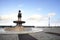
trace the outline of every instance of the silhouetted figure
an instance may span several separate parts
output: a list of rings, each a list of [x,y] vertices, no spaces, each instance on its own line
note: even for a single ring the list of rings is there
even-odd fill
[[[22,16],[21,11],[19,9],[18,18],[21,18]]]

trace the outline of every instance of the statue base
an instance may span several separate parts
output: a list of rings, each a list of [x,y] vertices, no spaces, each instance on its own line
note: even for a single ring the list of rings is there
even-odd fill
[[[13,28],[11,28],[7,27],[9,28],[4,28],[6,32],[7,31],[24,31],[24,27],[20,26],[22,27],[17,26]]]

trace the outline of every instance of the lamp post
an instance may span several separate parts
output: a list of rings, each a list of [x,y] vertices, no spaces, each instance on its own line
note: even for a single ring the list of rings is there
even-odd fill
[[[50,15],[48,18],[48,25],[50,28]]]

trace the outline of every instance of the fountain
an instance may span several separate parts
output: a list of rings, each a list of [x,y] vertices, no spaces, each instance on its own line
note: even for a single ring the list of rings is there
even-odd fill
[[[10,31],[23,31],[24,30],[24,26],[23,28],[22,23],[24,23],[26,22],[21,20],[22,16],[21,11],[19,9],[18,16],[18,20],[16,21],[12,21],[17,24],[16,27],[10,28],[5,28],[6,32],[7,30]]]

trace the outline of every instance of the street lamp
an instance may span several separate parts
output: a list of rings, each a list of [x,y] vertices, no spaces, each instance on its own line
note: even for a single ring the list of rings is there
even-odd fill
[[[50,15],[48,18],[48,25],[50,28]]]

